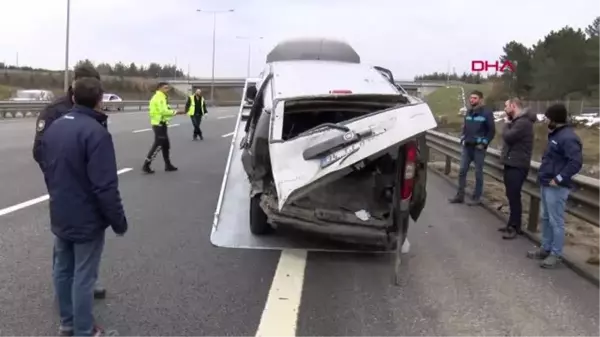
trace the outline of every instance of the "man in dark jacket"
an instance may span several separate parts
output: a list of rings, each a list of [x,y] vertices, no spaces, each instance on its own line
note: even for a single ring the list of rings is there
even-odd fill
[[[206,103],[202,95],[201,89],[197,89],[194,95],[189,96],[186,102],[185,110],[190,117],[194,128],[193,136],[193,140],[197,140],[198,136],[202,141],[203,137],[200,127],[203,116],[207,114]]]
[[[36,121],[36,128],[32,151],[34,160],[35,160],[43,171],[43,167],[41,141],[45,131],[47,130],[54,121],[67,113],[73,106],[73,91],[71,85],[64,96],[58,98],[43,109]],[[80,79],[86,77],[91,77],[100,80],[100,75],[93,67],[86,65],[75,67],[74,72],[74,80]],[[98,299],[106,298],[106,290],[98,284],[94,291],[94,297]]]
[[[59,305],[61,321],[60,335],[88,336],[96,334],[101,330],[95,326],[93,315],[93,293],[104,243],[105,231],[109,225],[117,235],[123,235],[128,227],[119,191],[115,153],[112,137],[105,127],[107,116],[100,112],[103,93],[100,80],[88,77],[75,80],[72,91],[75,105],[67,114],[55,120],[43,135],[41,145],[44,176],[50,198],[50,211],[51,231],[55,235],[54,256],[54,283]]]
[[[483,170],[485,155],[488,147],[495,135],[495,125],[493,113],[483,105],[483,93],[476,90],[471,93],[469,100],[471,107],[465,115],[461,139],[462,149],[459,177],[459,184],[457,194],[448,200],[452,203],[463,203],[466,184],[466,178],[470,164],[474,161],[475,167],[475,187],[472,199],[467,203],[470,205],[480,205],[483,191]]]
[[[504,165],[504,177],[505,192],[508,200],[510,212],[509,219],[506,227],[499,230],[505,232],[504,239],[512,239],[516,238],[517,234],[522,234],[521,226],[522,218],[522,210],[521,191],[528,174],[532,155],[534,136],[533,126],[536,119],[536,115],[523,108],[521,100],[517,98],[513,98],[505,101],[505,112],[507,116],[502,133],[503,145],[501,155],[501,160]]]
[[[553,268],[561,261],[564,242],[564,214],[570,190],[573,186],[572,178],[581,170],[583,161],[581,140],[567,122],[568,116],[566,107],[560,103],[548,108],[545,114],[549,129],[548,142],[538,173],[538,180],[541,187],[541,200],[543,209],[542,218],[542,244],[539,249],[526,253],[529,258],[543,260],[540,266],[544,268]]]

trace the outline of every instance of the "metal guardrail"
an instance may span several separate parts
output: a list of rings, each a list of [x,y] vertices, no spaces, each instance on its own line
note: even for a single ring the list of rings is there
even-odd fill
[[[39,115],[39,112],[50,102],[46,101],[24,102],[4,101],[0,101],[0,118],[8,118],[33,117]],[[113,102],[106,102],[103,104],[106,110],[111,112],[116,111],[116,112],[123,111],[142,110],[148,107],[148,100],[127,100],[129,101]],[[183,107],[185,104],[185,100],[174,100],[169,101],[170,107],[177,109]],[[239,101],[223,101],[221,102],[217,102],[219,106],[239,105]],[[208,105],[212,105],[209,101]]]
[[[567,212],[572,215],[589,223],[597,227],[599,226],[599,194],[600,180],[580,175],[576,175],[573,179],[575,186],[570,195],[567,204]],[[441,154],[445,155],[445,163],[444,174],[448,175],[451,171],[452,159],[460,160],[462,147],[458,138],[434,131],[428,131],[426,137],[428,147],[433,150]],[[537,232],[540,212],[540,189],[537,183],[537,176],[540,165],[539,162],[531,161],[531,167],[527,178],[523,187],[523,192],[530,197],[529,206],[529,216],[527,229],[532,232]],[[488,148],[483,173],[498,181],[503,182],[503,169],[504,165],[501,162],[501,152],[495,149]]]

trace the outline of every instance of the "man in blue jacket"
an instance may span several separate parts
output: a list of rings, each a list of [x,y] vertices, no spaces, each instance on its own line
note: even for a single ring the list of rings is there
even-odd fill
[[[483,166],[487,148],[495,136],[495,125],[493,113],[483,105],[483,93],[479,91],[475,90],[470,95],[469,99],[471,107],[465,114],[461,139],[462,150],[457,194],[448,200],[452,203],[463,203],[466,184],[466,178],[471,162],[474,162],[475,168],[475,187],[472,199],[467,203],[470,205],[480,205],[483,192]]]
[[[545,114],[549,129],[548,142],[538,173],[538,180],[541,187],[541,200],[543,209],[542,218],[542,246],[538,249],[527,253],[528,258],[543,260],[539,266],[545,268],[553,268],[561,261],[564,242],[564,213],[570,190],[573,186],[572,179],[581,169],[583,161],[581,141],[575,132],[572,126],[568,125],[567,120],[568,113],[566,107],[560,103],[548,108]]]
[[[42,150],[41,143],[45,130],[49,128],[55,120],[66,114],[73,106],[73,91],[71,86],[70,86],[64,96],[58,98],[54,101],[46,106],[41,112],[36,122],[36,128],[32,151],[34,160],[35,160],[43,171]],[[79,65],[74,70],[74,81],[86,77],[92,77],[100,80],[100,76],[96,69],[90,65]],[[97,283],[94,292],[94,297],[98,299],[103,299],[106,295],[106,290]]]
[[[117,235],[123,235],[128,227],[118,188],[118,180],[115,153],[112,137],[105,127],[107,116],[100,112],[103,92],[99,79],[89,77],[76,80],[73,86],[74,107],[65,115],[55,120],[42,137],[41,148],[44,176],[50,198],[50,211],[51,231],[55,235],[54,254],[55,258],[53,276],[59,307],[61,322],[59,333],[63,335],[89,336],[98,334],[102,331],[95,324],[93,314],[93,293],[104,243],[105,230],[110,226]]]

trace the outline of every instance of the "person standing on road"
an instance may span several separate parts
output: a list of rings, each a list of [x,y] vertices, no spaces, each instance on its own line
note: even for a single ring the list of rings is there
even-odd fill
[[[58,98],[53,102],[46,106],[41,112],[36,122],[36,128],[32,151],[34,160],[37,162],[43,173],[43,163],[42,156],[43,154],[41,144],[44,133],[52,124],[57,119],[66,114],[73,106],[73,90],[71,85],[64,96]],[[92,66],[86,65],[82,65],[74,68],[74,81],[87,77],[95,78],[100,80],[100,75]],[[106,297],[106,290],[98,284],[97,284],[94,291],[94,297],[97,299],[102,299]],[[108,125],[104,124],[105,128]]]
[[[154,135],[154,141],[147,155],[142,168],[143,173],[151,174],[155,172],[151,168],[151,164],[159,151],[162,151],[163,158],[165,163],[165,171],[169,172],[179,170],[170,162],[170,143],[167,130],[169,122],[178,112],[171,109],[168,105],[168,98],[167,94],[170,89],[169,84],[165,82],[160,82],[155,93],[149,103],[149,111],[150,121]]]
[[[581,169],[583,161],[581,140],[575,132],[572,126],[568,125],[567,120],[568,115],[566,107],[560,103],[549,107],[545,114],[549,130],[548,141],[538,173],[538,180],[541,186],[541,200],[543,209],[542,216],[542,243],[540,249],[527,252],[528,258],[543,260],[540,266],[544,268],[554,268],[562,259],[562,253],[564,242],[564,214],[570,190],[573,186],[572,179]]]
[[[95,78],[86,77],[75,81],[72,89],[75,105],[67,114],[54,121],[44,134],[41,145],[44,150],[42,154],[44,177],[50,197],[50,210],[51,230],[55,237],[54,251],[55,263],[53,272],[54,283],[59,305],[61,323],[59,330],[60,335],[91,336],[100,334],[103,330],[95,325],[93,314],[93,292],[105,239],[105,231],[110,226],[117,235],[124,235],[128,226],[119,191],[115,150],[111,135],[103,125],[107,123],[107,115],[101,112],[101,107],[103,92],[100,81]]]
[[[206,103],[202,95],[201,89],[197,89],[194,95],[189,96],[186,102],[185,109],[190,117],[194,128],[193,135],[193,140],[197,140],[198,136],[203,141],[203,136],[200,127],[203,116],[207,114]]]
[[[509,220],[505,228],[499,228],[500,231],[505,232],[504,239],[513,239],[522,234],[522,208],[521,191],[528,174],[532,155],[534,136],[533,126],[536,119],[535,114],[528,113],[528,110],[523,108],[521,100],[517,98],[513,98],[505,101],[505,111],[507,118],[504,125],[502,133],[503,145],[501,155],[501,160],[504,165],[503,178],[510,211]]]
[[[483,192],[483,166],[487,148],[495,136],[495,125],[493,113],[483,105],[483,93],[479,91],[475,90],[470,95],[469,99],[471,107],[465,114],[461,139],[462,150],[457,194],[448,201],[452,203],[463,203],[466,184],[466,178],[471,162],[475,163],[475,187],[472,199],[467,203],[470,205],[480,205]]]

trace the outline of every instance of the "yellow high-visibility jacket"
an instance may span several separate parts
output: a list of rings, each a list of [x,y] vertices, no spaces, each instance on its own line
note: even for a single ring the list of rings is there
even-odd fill
[[[178,113],[174,110],[170,109],[167,103],[167,98],[166,94],[160,91],[156,91],[149,103],[149,110],[150,122],[153,126],[162,124],[160,123],[168,124],[172,117]]]

